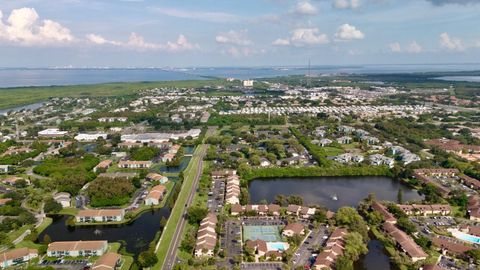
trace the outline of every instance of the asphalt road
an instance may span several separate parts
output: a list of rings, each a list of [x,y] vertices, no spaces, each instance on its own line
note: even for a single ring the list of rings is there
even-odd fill
[[[196,192],[197,187],[203,171],[203,159],[206,153],[208,146],[204,147],[203,151],[200,153],[199,162],[196,173],[193,186],[187,199],[186,207],[184,208],[184,213],[181,218],[179,223],[176,228],[172,242],[170,243],[166,258],[162,269],[168,270],[172,269],[176,262],[176,255],[179,244],[180,245],[182,233],[186,222],[186,209],[192,202]],[[206,136],[207,137],[216,129],[208,129]]]

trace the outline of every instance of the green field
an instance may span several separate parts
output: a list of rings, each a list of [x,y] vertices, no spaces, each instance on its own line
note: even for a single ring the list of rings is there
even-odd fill
[[[224,85],[227,83],[223,80],[190,80],[186,81],[172,81],[150,82],[122,83],[113,83],[86,85],[61,86],[39,87],[27,87],[5,88],[0,88],[0,109],[2,109],[44,101],[53,97],[107,97],[131,95],[137,93],[142,90],[153,88],[170,87],[187,88],[191,88],[207,86],[213,86]]]
[[[186,202],[194,184],[195,180],[196,173],[202,157],[201,153],[206,150],[206,145],[200,145],[196,150],[188,166],[184,172],[184,182],[180,193],[174,207],[168,220],[165,228],[159,241],[158,248],[156,252],[158,259],[158,263],[151,269],[161,269],[166,258],[167,253],[174,236],[174,233],[185,209]]]

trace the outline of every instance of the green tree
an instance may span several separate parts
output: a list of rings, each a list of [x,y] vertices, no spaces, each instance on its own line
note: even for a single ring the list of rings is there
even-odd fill
[[[335,216],[336,221],[338,225],[342,226],[346,226],[351,231],[360,233],[364,239],[368,239],[368,229],[366,224],[364,220],[363,219],[354,208],[350,207],[341,207],[337,212]]]
[[[345,256],[341,256],[337,258],[336,263],[336,269],[339,270],[353,270],[353,261],[348,258],[348,257]]]
[[[138,259],[138,263],[140,267],[146,268],[154,266],[158,261],[158,259],[155,253],[151,250],[146,250],[148,251],[143,251],[139,254]]]
[[[208,209],[204,207],[200,206],[190,206],[187,210],[187,219],[190,224],[198,224],[201,220],[205,218],[208,213]]]
[[[367,245],[363,239],[362,235],[356,232],[352,232],[345,236],[345,244],[344,255],[352,261],[355,261],[359,259],[361,255],[367,254],[368,250]]]
[[[62,205],[54,200],[53,198],[50,198],[46,200],[44,206],[44,212],[54,214],[60,212],[62,209]]]
[[[50,244],[52,241],[51,237],[47,234],[45,234],[43,238],[43,239],[42,243],[46,245]]]

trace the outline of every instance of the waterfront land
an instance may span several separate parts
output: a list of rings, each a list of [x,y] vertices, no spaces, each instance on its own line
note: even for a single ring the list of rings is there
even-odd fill
[[[122,268],[179,269],[226,269],[321,268],[334,245],[346,251],[335,255],[334,267],[339,270],[352,268],[370,261],[370,255],[389,261],[403,269],[416,269],[434,263],[444,266],[454,264],[457,269],[474,269],[478,267],[477,244],[464,239],[473,239],[479,227],[478,213],[480,180],[479,82],[436,81],[433,77],[453,75],[449,73],[402,74],[336,75],[316,77],[294,76],[262,79],[255,82],[217,79],[196,81],[103,84],[99,85],[1,89],[0,108],[42,101],[38,108],[13,111],[1,116],[0,145],[0,243],[4,251],[24,247],[37,249],[42,260],[55,261],[47,252],[50,243],[69,240],[107,240],[119,246],[116,251],[126,258]],[[451,250],[440,256],[445,243],[460,245],[464,252],[457,254]],[[386,254],[368,253],[368,246],[382,251],[385,246]]]

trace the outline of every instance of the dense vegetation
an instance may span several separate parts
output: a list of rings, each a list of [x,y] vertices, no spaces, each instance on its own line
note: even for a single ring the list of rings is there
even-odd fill
[[[134,94],[142,90],[148,89],[173,87],[184,88],[224,85],[225,80],[192,80],[190,81],[172,81],[150,82],[124,83],[112,83],[88,85],[57,86],[41,87],[26,87],[6,88],[0,89],[0,108],[8,108],[20,105],[28,104],[46,100],[52,97],[115,97]]]
[[[4,164],[15,165],[27,159],[32,158],[47,150],[48,146],[35,140],[30,147],[32,151],[31,152],[19,153],[20,154],[7,155],[0,157],[0,164]]]
[[[260,178],[283,177],[307,177],[330,176],[391,176],[391,173],[388,167],[384,166],[363,166],[359,167],[349,166],[342,166],[327,168],[313,166],[309,167],[294,167],[272,168],[268,168],[248,169],[241,171],[239,168],[239,173],[242,173],[243,179],[250,180]]]
[[[146,161],[151,160],[156,157],[159,153],[159,149],[154,147],[143,147],[139,148],[136,148],[132,149],[130,158],[131,160],[140,161]]]
[[[99,158],[89,154],[82,157],[68,157],[64,158],[60,157],[54,157],[47,159],[34,168],[34,173],[52,178],[56,185],[58,191],[63,191],[74,195],[78,194],[79,190],[89,181],[93,180],[95,178],[95,174],[90,170],[99,163]]]
[[[87,190],[87,192],[91,200],[90,204],[94,207],[117,206],[127,204],[130,200],[131,196],[135,190],[135,188],[131,180],[125,179],[98,178],[91,182]]]
[[[271,116],[269,120],[268,114],[244,115],[224,115],[212,114],[208,122],[208,125],[222,126],[226,125],[230,125],[234,123],[240,123],[248,125],[284,125],[286,122],[285,118],[281,116]]]

